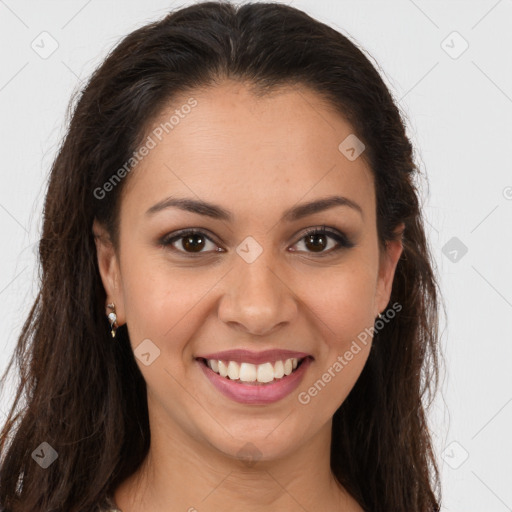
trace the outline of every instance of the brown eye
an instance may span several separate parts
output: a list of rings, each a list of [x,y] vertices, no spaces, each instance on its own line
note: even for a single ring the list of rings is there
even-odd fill
[[[182,238],[182,246],[186,251],[199,252],[204,248],[206,241],[205,237],[201,235],[197,234],[192,234]]]
[[[316,253],[321,256],[334,253],[344,248],[352,248],[355,244],[349,240],[345,235],[337,231],[333,231],[324,227],[320,228],[315,228],[305,233],[296,245],[304,242],[305,252]],[[292,251],[297,251],[297,248]]]
[[[323,234],[310,234],[305,237],[306,243],[305,242],[306,247],[314,252],[320,252],[324,250],[327,245],[327,239],[328,237]]]
[[[163,238],[160,242],[160,244],[166,247],[171,247],[172,249],[182,253],[192,255],[215,251],[213,252],[218,252],[222,251],[205,233],[199,230],[186,230]]]
[[[194,229],[188,229],[166,236],[160,240],[160,245],[167,247],[179,253],[191,256],[205,254],[213,252],[224,252],[224,250],[216,245],[203,231]],[[337,252],[343,248],[350,248],[355,245],[341,232],[329,230],[324,228],[315,228],[305,233],[296,245],[304,243],[305,250],[300,250],[299,252],[315,253],[321,256]],[[292,249],[295,253],[298,249]]]

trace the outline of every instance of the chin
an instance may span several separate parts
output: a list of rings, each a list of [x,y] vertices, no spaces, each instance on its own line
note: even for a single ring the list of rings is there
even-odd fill
[[[262,462],[275,460],[285,457],[296,450],[297,446],[304,442],[305,434],[300,427],[294,428],[294,423],[290,416],[282,416],[271,419],[259,420],[254,418],[247,418],[241,422],[229,422],[228,432],[222,429],[217,437],[209,439],[209,443],[226,456],[237,459],[249,466],[254,465],[257,461]]]

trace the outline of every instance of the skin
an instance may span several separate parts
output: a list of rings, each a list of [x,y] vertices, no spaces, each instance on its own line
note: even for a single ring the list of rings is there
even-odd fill
[[[119,326],[126,323],[133,349],[148,338],[161,352],[148,367],[136,359],[147,385],[151,433],[151,451],[139,470],[116,490],[114,497],[122,512],[157,511],[278,510],[282,511],[327,510],[362,511],[356,502],[335,479],[330,470],[331,418],[351,390],[366,363],[372,340],[306,405],[299,403],[297,393],[308,390],[366,328],[373,326],[377,315],[387,308],[395,269],[402,250],[402,241],[388,243],[385,250],[379,251],[376,227],[376,199],[371,171],[362,156],[350,162],[337,147],[354,129],[310,89],[293,87],[258,98],[242,82],[226,81],[173,101],[154,126],[169,116],[192,95],[199,104],[148,154],[127,179],[121,202],[119,246],[115,250],[102,226],[96,222],[98,262],[108,301],[115,303]],[[315,358],[298,389],[277,403],[261,406],[238,404],[218,392],[204,376],[195,357],[200,354],[240,347],[255,351],[278,348],[307,352]],[[171,195],[213,202],[232,212],[232,223],[172,208],[147,216],[147,209]],[[360,205],[362,214],[346,206],[337,206],[290,223],[280,221],[283,211],[293,206],[335,194],[346,196]],[[322,256],[305,238],[304,230],[325,225],[344,234],[356,245],[331,252],[339,243],[329,237]],[[198,255],[178,239],[170,248],[158,243],[163,236],[185,228],[201,228],[209,238]],[[235,250],[248,235],[258,242],[264,252],[250,265]],[[250,463],[239,456],[240,451],[253,453]]]

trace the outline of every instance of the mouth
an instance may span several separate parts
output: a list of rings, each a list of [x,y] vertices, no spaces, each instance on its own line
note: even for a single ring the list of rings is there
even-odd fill
[[[284,359],[279,359],[273,362],[269,361],[259,364],[254,364],[249,362],[217,359],[208,359],[201,357],[197,359],[202,365],[208,368],[213,372],[226,380],[256,386],[265,386],[285,379],[299,369],[306,359],[312,359],[311,355],[299,358],[296,357]]]
[[[226,352],[194,358],[209,383],[220,393],[231,400],[246,405],[268,405],[279,401],[292,394],[300,384],[313,361],[313,357],[307,354],[287,351],[277,351],[257,354],[238,351],[236,352]],[[253,363],[246,360],[251,358]]]

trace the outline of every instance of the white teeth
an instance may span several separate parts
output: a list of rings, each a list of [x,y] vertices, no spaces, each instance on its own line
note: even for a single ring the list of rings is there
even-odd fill
[[[242,363],[240,366],[239,377],[241,381],[246,382],[252,382],[256,381],[257,375],[257,370],[255,364],[246,363]],[[235,364],[237,363],[232,363]]]
[[[228,376],[231,380],[235,380],[239,379],[240,367],[236,362],[230,361],[228,365]]]
[[[228,368],[226,364],[222,361],[219,360],[218,363],[218,373],[223,377],[227,377],[228,373]]]
[[[274,380],[274,370],[272,364],[268,362],[264,364],[258,365],[257,370],[257,378],[258,382],[266,383],[271,381]]]
[[[280,359],[278,362],[277,360],[274,366],[274,378],[282,378],[284,375],[284,366],[282,361]]]
[[[234,361],[207,360],[207,366],[223,377],[228,377],[232,380],[239,380],[243,382],[254,382],[267,383],[271,382],[275,379],[280,379],[291,374],[298,366],[299,358],[288,358],[290,359],[276,361],[273,366],[270,362],[257,365],[244,362],[240,364]]]

